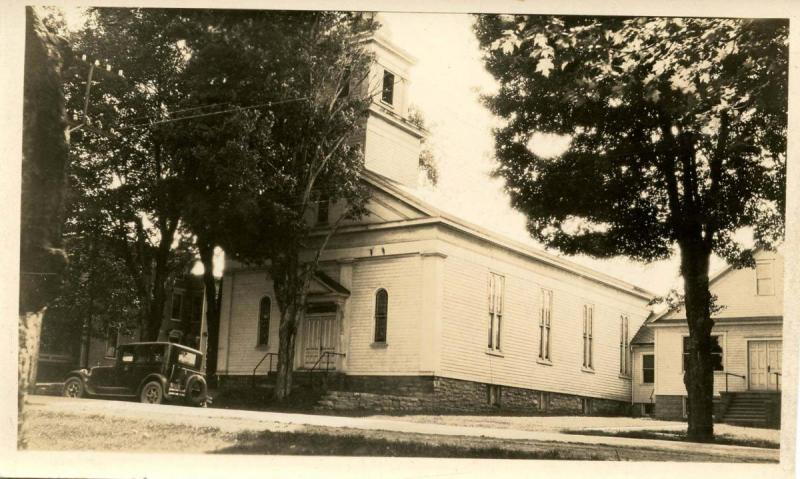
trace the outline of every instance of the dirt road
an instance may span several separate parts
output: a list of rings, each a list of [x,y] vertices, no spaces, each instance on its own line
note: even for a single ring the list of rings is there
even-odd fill
[[[371,439],[423,443],[432,446],[450,446],[466,448],[485,447],[544,453],[563,451],[559,459],[593,459],[659,461],[768,462],[778,462],[778,450],[768,449],[609,437],[570,435],[554,432],[423,423],[389,419],[359,418],[231,410],[188,408],[180,406],[155,406],[122,401],[111,401],[34,396],[29,398],[30,421],[24,427],[32,450],[111,450],[177,452],[259,452],[257,433],[262,431],[323,434],[341,439],[356,436]]]

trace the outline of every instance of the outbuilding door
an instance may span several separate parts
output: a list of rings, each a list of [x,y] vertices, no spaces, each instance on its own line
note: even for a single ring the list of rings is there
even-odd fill
[[[780,390],[780,379],[779,374],[774,373],[781,373],[782,353],[782,340],[755,340],[748,342],[749,374],[749,389],[754,390]]]
[[[338,333],[338,323],[336,313],[331,314],[307,315],[306,320],[304,337],[303,366],[306,368],[312,368],[316,365],[316,369],[323,370],[326,368],[326,362],[329,363],[328,369],[335,369],[336,357],[332,355],[320,359],[325,351],[335,352]]]

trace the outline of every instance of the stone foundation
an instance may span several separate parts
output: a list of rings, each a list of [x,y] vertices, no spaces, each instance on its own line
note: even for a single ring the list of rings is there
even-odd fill
[[[683,413],[683,400],[684,396],[676,395],[655,395],[655,405],[654,418],[664,420],[687,420]],[[715,419],[720,417],[724,414],[725,403],[718,397],[713,397],[713,412]]]
[[[506,386],[490,385],[483,383],[439,377],[347,376],[344,381],[345,386],[361,389],[331,390],[318,403],[317,409],[328,410],[371,410],[385,412],[427,412],[473,413],[510,412],[528,414],[582,414],[586,411],[593,415],[626,415],[630,413],[630,404],[625,402],[598,398],[589,398],[573,395]]]

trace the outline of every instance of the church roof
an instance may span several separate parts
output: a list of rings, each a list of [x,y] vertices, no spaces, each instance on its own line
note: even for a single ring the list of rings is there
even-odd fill
[[[408,188],[396,181],[370,170],[365,169],[362,173],[362,178],[368,183],[378,188],[411,206],[435,220],[449,227],[479,238],[527,257],[591,280],[598,282],[641,298],[651,300],[656,294],[632,284],[599,272],[560,257],[511,239],[448,213],[426,202],[415,195],[412,189]]]

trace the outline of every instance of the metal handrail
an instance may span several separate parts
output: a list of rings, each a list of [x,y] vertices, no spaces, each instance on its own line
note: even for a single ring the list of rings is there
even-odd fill
[[[727,394],[728,390],[728,378],[729,376],[733,376],[738,377],[744,380],[746,380],[746,375],[742,375],[725,371],[722,372],[725,374],[725,391]]]
[[[308,370],[309,376],[309,386],[313,386],[313,373],[324,357],[326,360],[326,365],[324,370],[326,379],[329,371],[330,361],[330,356],[339,356],[343,357],[347,356],[343,353],[329,351],[324,351],[317,360],[312,367]]]
[[[780,377],[782,377],[782,376],[781,372],[771,372],[771,374],[775,374],[776,376],[776,387],[779,391],[780,387]]]
[[[253,369],[251,377],[251,387],[255,387],[255,377],[257,368],[262,364],[267,357],[270,358],[267,371],[267,374],[272,371],[272,360],[273,356],[278,356],[278,353],[271,352],[267,352],[256,365]]]

